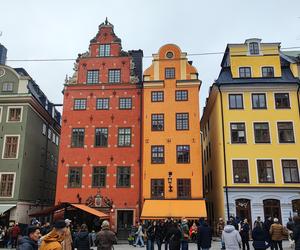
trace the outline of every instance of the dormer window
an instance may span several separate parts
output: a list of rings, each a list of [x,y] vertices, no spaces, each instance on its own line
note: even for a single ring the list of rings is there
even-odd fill
[[[5,92],[12,92],[13,90],[13,83],[4,83],[2,87],[2,91]]]
[[[274,68],[272,67],[262,67],[262,77],[274,77]]]
[[[110,44],[102,44],[101,46],[100,44],[99,52],[99,56],[102,57],[106,57],[110,56],[110,52],[111,48],[110,49]]]
[[[256,55],[260,54],[259,51],[259,43],[257,42],[250,42],[249,45],[249,49],[250,55]]]
[[[239,77],[242,78],[250,78],[251,76],[251,68],[249,67],[240,67],[239,70]]]

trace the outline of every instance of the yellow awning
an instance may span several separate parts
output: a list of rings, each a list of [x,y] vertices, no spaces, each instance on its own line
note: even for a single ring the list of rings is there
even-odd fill
[[[155,219],[176,218],[182,218],[184,217],[188,219],[198,219],[201,217],[207,217],[206,209],[205,200],[146,200],[144,203],[142,212],[141,219]]]
[[[102,212],[95,209],[89,207],[85,205],[79,204],[72,204],[70,205],[86,212],[94,215],[98,217],[103,219],[108,218],[109,218],[109,215],[106,214]]]

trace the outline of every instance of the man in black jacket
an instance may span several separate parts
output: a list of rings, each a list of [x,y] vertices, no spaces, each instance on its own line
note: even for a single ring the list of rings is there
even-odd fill
[[[197,242],[198,250],[202,249],[203,250],[207,250],[211,248],[212,236],[212,228],[208,225],[207,221],[204,221],[204,223],[198,227],[197,234]]]
[[[27,234],[28,236],[23,237],[19,242],[18,248],[16,249],[21,250],[38,250],[38,240],[40,239],[41,235],[40,229],[38,227],[34,226],[29,226],[27,230]]]

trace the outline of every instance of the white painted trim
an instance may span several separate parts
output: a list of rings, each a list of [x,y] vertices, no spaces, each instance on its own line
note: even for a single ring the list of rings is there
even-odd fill
[[[1,105],[0,107],[0,124],[2,121],[3,111],[3,107]]]
[[[249,185],[253,184],[251,182],[251,169],[249,163],[249,158],[231,158],[231,162],[232,176],[232,183],[235,185]],[[234,160],[247,160],[248,166],[249,182],[250,183],[235,183],[234,178],[233,163]]]
[[[13,174],[14,176],[13,184],[12,189],[12,196],[8,197],[1,197],[0,195],[0,199],[2,199],[13,198],[14,196],[15,187],[16,181],[16,172],[0,172],[0,184],[1,182],[2,174]]]
[[[239,66],[237,70],[238,70],[238,75],[237,73],[238,77],[238,78],[245,79],[249,78],[253,78],[252,72],[253,74],[252,66],[246,65],[242,65],[244,66]],[[250,68],[250,77],[240,77],[240,68]]]
[[[2,159],[7,160],[11,160],[18,159],[19,152],[20,142],[20,134],[8,134],[4,135],[4,137],[2,151]],[[6,138],[8,137],[11,136],[18,137],[18,142],[17,149],[16,158],[4,158],[5,146],[6,142]]]
[[[250,144],[248,142],[247,125],[246,121],[230,121],[229,124],[229,144],[232,145],[246,145]],[[232,143],[231,132],[231,124],[234,123],[244,123],[245,127],[245,134],[246,142],[244,143]]]
[[[275,123],[276,121],[276,126],[277,140],[277,144],[282,145],[295,145],[297,143],[295,129],[295,125],[293,120],[276,120]],[[293,126],[293,132],[294,138],[294,142],[288,143],[290,142],[284,143],[280,143],[279,140],[278,125],[279,122],[291,122]]]
[[[288,157],[284,157],[286,158],[282,158],[278,159],[280,160],[280,165],[282,180],[282,184],[289,185],[299,185],[300,183],[286,183],[284,180],[283,168],[282,164],[282,160],[295,160],[297,161],[298,173],[298,178],[300,179],[299,163],[299,158],[295,158],[291,157],[290,158]]]
[[[265,121],[261,120],[262,121],[252,121],[253,135],[253,144],[258,145],[271,145],[272,143],[272,136],[271,132],[270,123],[269,121]],[[255,131],[254,124],[257,123],[268,123],[269,133],[270,139],[270,143],[256,143],[255,138]]]
[[[263,92],[255,91],[256,92],[251,92],[250,95],[250,101],[252,110],[259,111],[259,110],[264,111],[266,111],[268,108],[268,101],[267,92]],[[254,108],[253,106],[253,102],[252,95],[254,94],[264,94],[266,98],[265,100],[266,102],[266,108]]]
[[[256,174],[257,180],[257,184],[260,185],[276,185],[276,175],[274,167],[274,159],[272,158],[255,158]],[[257,161],[259,160],[271,160],[272,162],[273,175],[274,183],[273,182],[267,183],[269,182],[265,183],[260,183],[259,180],[258,170],[258,166]]]
[[[8,106],[7,109],[6,122],[9,123],[20,123],[22,122],[23,114],[23,106]],[[21,121],[9,121],[9,117],[10,109],[14,109],[12,108],[19,108],[21,109],[20,120]]]
[[[291,93],[290,91],[275,91],[277,92],[273,92],[273,93],[274,102],[273,100],[274,110],[292,110],[292,106]],[[285,94],[283,93],[287,93],[289,94],[289,98],[290,106],[289,108],[276,108],[276,103],[275,94]]]
[[[246,40],[247,48],[247,56],[261,56],[263,55],[261,47],[261,39],[248,39]],[[259,50],[259,54],[250,54],[250,43],[255,43],[253,42],[258,43]]]

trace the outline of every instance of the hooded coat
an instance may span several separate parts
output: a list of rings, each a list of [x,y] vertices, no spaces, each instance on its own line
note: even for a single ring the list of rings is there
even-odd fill
[[[74,243],[74,247],[78,249],[79,250],[89,250],[90,248],[90,242],[89,233],[86,231],[82,231],[78,233],[75,239]]]
[[[39,250],[62,250],[62,242],[64,239],[64,237],[59,236],[55,230],[55,229],[50,232],[50,233],[43,237],[41,245]]]
[[[27,236],[24,237],[19,240],[19,243],[17,249],[20,250],[38,250],[38,246],[37,242],[36,242]]]
[[[235,228],[235,227],[231,225],[228,225],[224,227],[224,230],[222,234],[222,240],[225,244],[226,249],[235,250],[240,250],[240,246],[242,241],[239,233]]]

